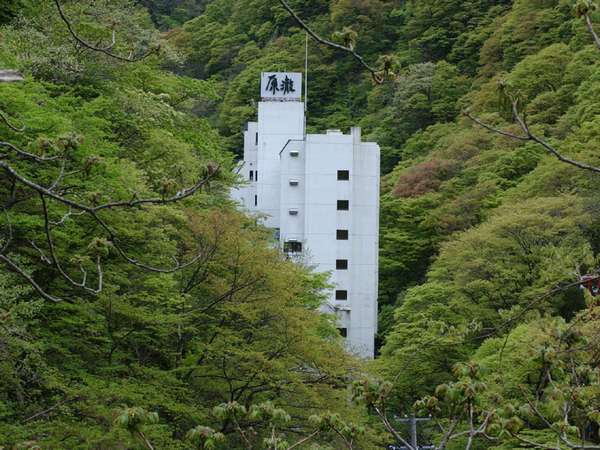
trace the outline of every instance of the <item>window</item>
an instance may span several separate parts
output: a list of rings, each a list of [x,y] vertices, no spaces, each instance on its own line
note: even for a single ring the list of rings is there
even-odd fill
[[[255,173],[255,181],[258,182],[258,170],[256,170]]]
[[[250,181],[253,181],[254,179],[254,172],[255,171],[251,170],[250,169],[249,176]]]
[[[335,300],[347,300],[348,298],[348,291],[346,290],[336,290],[335,293]]]
[[[339,240],[348,240],[349,234],[348,230],[344,229],[340,229],[336,230],[336,239]]]
[[[348,268],[348,260],[344,259],[340,259],[336,260],[336,269],[339,270],[347,270]]]
[[[347,328],[338,328],[338,331],[343,338],[346,338],[347,336]]]
[[[258,145],[258,132],[256,132],[255,135],[255,145]]]
[[[289,153],[291,157],[298,157],[299,155],[299,151],[295,150],[291,150]]]
[[[297,179],[290,179],[289,181],[289,185],[292,186],[298,186],[299,182]]]
[[[349,201],[347,200],[337,200],[337,210],[340,211],[345,211],[349,210]]]
[[[349,180],[349,171],[347,170],[338,170],[337,173],[337,180],[341,181],[345,181]]]
[[[289,215],[293,216],[297,216],[298,215],[298,211],[299,210],[291,208],[293,209],[289,209]]]
[[[254,206],[257,206],[258,202],[258,199],[256,194],[254,197]]]
[[[290,240],[291,241],[286,241],[284,244],[284,252],[287,253],[301,253],[302,251],[302,243],[298,241]]]

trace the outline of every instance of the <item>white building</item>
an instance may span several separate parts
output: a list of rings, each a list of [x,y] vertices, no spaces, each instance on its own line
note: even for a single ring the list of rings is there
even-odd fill
[[[379,172],[380,150],[378,144],[361,142],[361,128],[352,128],[349,135],[337,130],[328,130],[326,134],[305,134],[304,104],[301,100],[301,73],[263,73],[261,83],[261,101],[258,105],[258,122],[249,122],[244,133],[244,158],[240,172],[247,181],[246,185],[234,191],[232,196],[243,204],[247,211],[266,214],[265,225],[277,230],[282,250],[320,271],[331,273],[331,281],[334,286],[326,308],[337,313],[341,334],[347,337],[348,349],[364,357],[374,357],[374,339],[377,327],[378,247],[379,208]]]

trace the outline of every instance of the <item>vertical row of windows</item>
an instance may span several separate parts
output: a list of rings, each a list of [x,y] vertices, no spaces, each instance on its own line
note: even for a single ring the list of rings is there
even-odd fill
[[[337,289],[335,292],[335,300],[340,301],[344,301],[348,300],[348,291],[344,289]],[[345,229],[336,229],[336,240],[349,240],[349,230]],[[349,170],[337,170],[337,181],[349,181],[350,177],[350,173]],[[337,200],[337,211],[349,211],[349,200]],[[336,270],[348,270],[348,259],[338,259],[336,262]],[[338,328],[339,331],[343,338],[347,337],[347,328]]]
[[[249,180],[252,181],[258,181],[258,170],[255,171],[251,170],[249,172]]]

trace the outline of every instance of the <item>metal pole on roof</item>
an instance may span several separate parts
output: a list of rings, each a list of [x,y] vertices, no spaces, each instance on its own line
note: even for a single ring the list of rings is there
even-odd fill
[[[305,61],[304,84],[304,138],[306,141],[307,127],[307,117],[308,91],[308,48],[309,38],[308,33],[305,33]]]

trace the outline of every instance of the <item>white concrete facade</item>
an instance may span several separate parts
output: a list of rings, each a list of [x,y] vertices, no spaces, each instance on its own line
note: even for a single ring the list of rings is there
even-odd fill
[[[349,135],[333,129],[324,134],[304,134],[304,103],[300,101],[261,101],[258,106],[258,122],[248,122],[244,137],[244,158],[240,173],[247,181],[246,185],[231,193],[248,211],[265,215],[265,225],[277,230],[282,249],[321,272],[329,272],[333,287],[325,310],[337,313],[340,329],[346,337],[349,350],[363,357],[373,357],[377,317],[379,202],[380,151],[378,144],[362,142],[360,128],[352,128]]]

